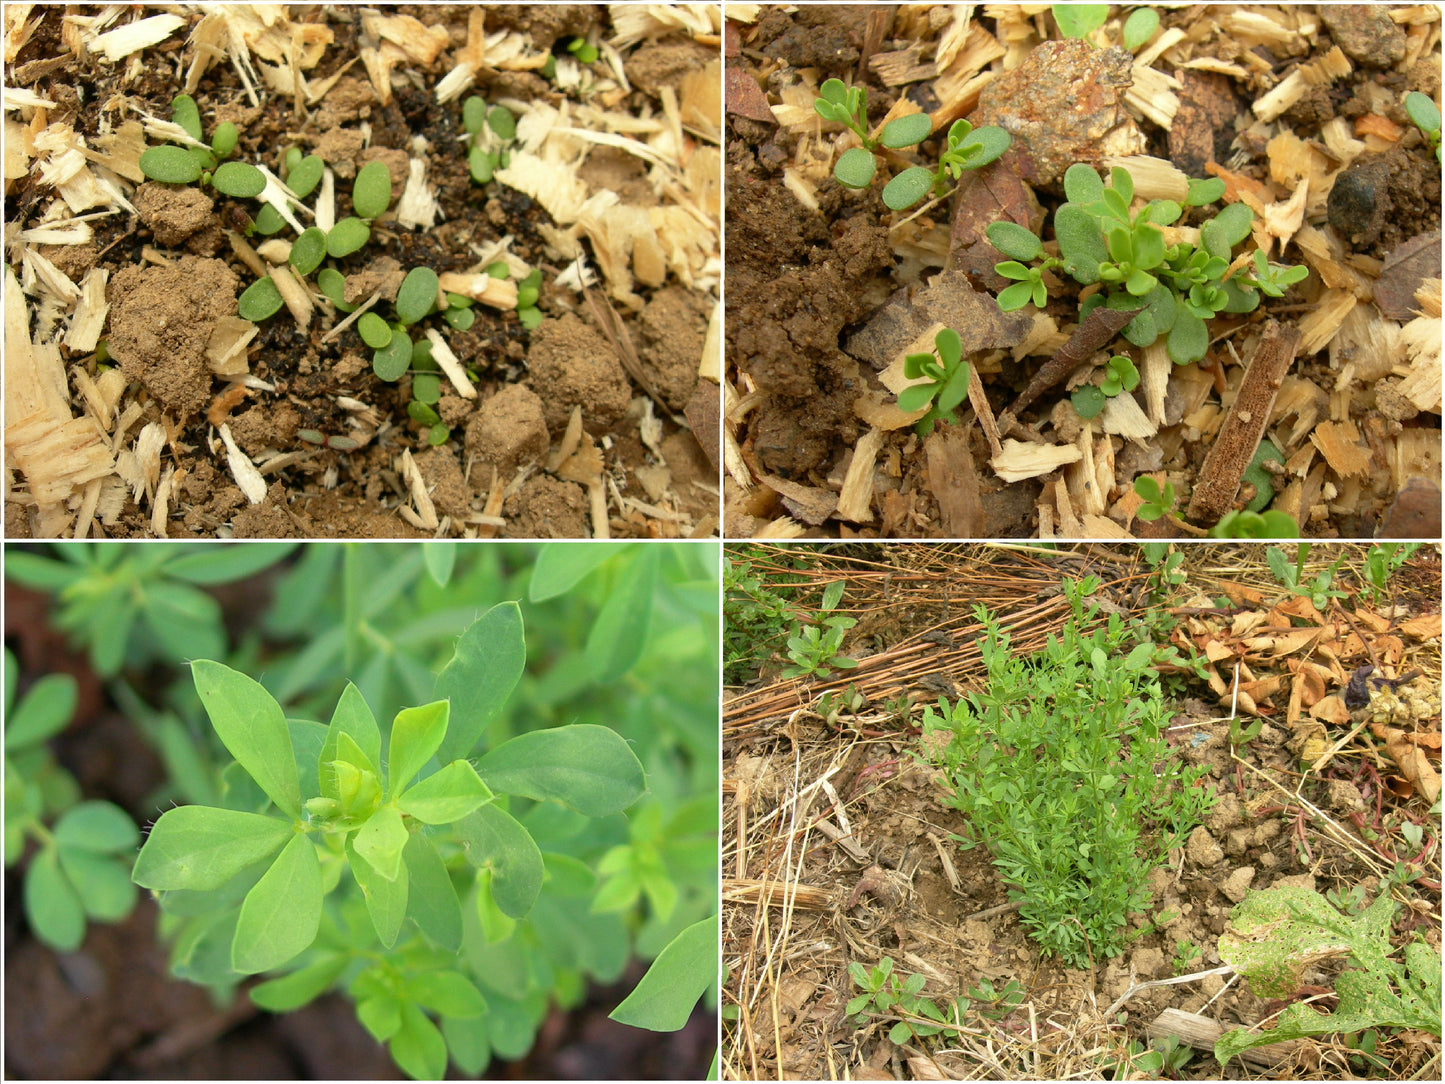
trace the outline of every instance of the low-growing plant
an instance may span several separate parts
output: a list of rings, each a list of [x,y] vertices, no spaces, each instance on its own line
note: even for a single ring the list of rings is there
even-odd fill
[[[745,547],[729,547],[723,557],[723,663],[724,683],[731,685],[741,684],[756,676],[766,660],[777,651],[783,649],[795,625],[795,617],[790,607],[791,588],[764,574],[756,564],[754,552]]]
[[[788,656],[793,664],[782,671],[784,678],[803,677],[819,674],[826,675],[832,668],[851,669],[858,665],[856,660],[839,656],[844,632],[856,624],[856,619],[833,613],[843,595],[846,583],[839,579],[827,585],[821,603],[820,612],[829,615],[822,619],[821,625],[810,624],[799,626],[787,640]]]
[[[1024,226],[1005,221],[992,223],[985,232],[990,243],[1009,259],[994,266],[998,274],[1015,282],[998,295],[1002,311],[1014,311],[1031,302],[1040,309],[1048,297],[1044,273],[1061,269],[1081,285],[1100,284],[1101,288],[1080,305],[1081,319],[1100,304],[1121,312],[1140,310],[1121,331],[1135,346],[1148,346],[1164,335],[1169,356],[1179,365],[1203,359],[1210,340],[1206,322],[1220,312],[1243,313],[1255,310],[1261,293],[1277,297],[1309,273],[1303,266],[1281,267],[1269,264],[1262,251],[1255,251],[1251,273],[1229,275],[1233,247],[1249,237],[1254,213],[1242,203],[1231,204],[1199,226],[1199,244],[1166,233],[1184,214],[1184,206],[1169,200],[1152,199],[1132,217],[1133,178],[1125,168],[1113,167],[1107,186],[1091,166],[1078,162],[1065,171],[1064,184],[1067,200],[1053,215],[1060,256],[1044,256],[1042,241]],[[1222,180],[1190,180],[1186,207],[1203,206],[1217,201],[1225,192]]]
[[[1311,582],[1307,580],[1305,566],[1311,546],[1307,541],[1296,544],[1294,561],[1282,547],[1271,547],[1266,551],[1268,564],[1277,581],[1293,594],[1301,595],[1309,599],[1317,610],[1323,611],[1328,608],[1330,599],[1347,597],[1348,593],[1333,586],[1339,569],[1345,558],[1343,553],[1327,568],[1320,571]]]
[[[1117,614],[1100,624],[1097,604],[1083,608],[1088,582],[1066,586],[1072,610],[1061,637],[1050,636],[1043,651],[1027,659],[1011,654],[1009,636],[982,606],[974,611],[985,632],[981,647],[987,678],[980,692],[924,712],[923,733],[949,735],[944,746],[926,741],[921,756],[944,771],[947,804],[966,813],[970,834],[955,839],[966,849],[985,844],[1019,908],[1020,919],[1044,952],[1079,968],[1122,952],[1130,913],[1144,911],[1150,899],[1145,879],[1194,826],[1214,795],[1196,786],[1205,769],[1181,767],[1164,740],[1169,714],[1157,674],[1150,668],[1158,649],[1149,641],[1129,647],[1127,626]]]
[[[1102,411],[1108,399],[1138,387],[1140,377],[1136,367],[1129,357],[1115,354],[1102,368],[1100,383],[1087,383],[1075,388],[1071,395],[1071,401],[1075,410],[1082,418],[1091,419]]]
[[[1441,135],[1442,119],[1440,110],[1429,96],[1413,91],[1406,94],[1403,102],[1407,115],[1426,137],[1435,154],[1437,161],[1441,161]]]
[[[1177,505],[1177,495],[1172,483],[1166,481],[1162,489],[1156,479],[1148,475],[1142,475],[1135,479],[1134,490],[1144,501],[1135,513],[1141,520],[1152,522],[1172,513]]]
[[[1388,937],[1397,906],[1388,889],[1382,890],[1370,906],[1354,916],[1342,914],[1316,892],[1302,887],[1284,886],[1249,893],[1231,912],[1229,925],[1217,944],[1220,958],[1244,975],[1255,996],[1286,999],[1298,992],[1304,971],[1331,957],[1351,959],[1334,983],[1338,1002],[1334,1012],[1321,1012],[1318,1005],[1288,1004],[1269,1030],[1230,1029],[1215,1042],[1214,1053],[1221,1066],[1245,1050],[1270,1043],[1328,1034],[1356,1034],[1372,1028],[1410,1028],[1441,1036],[1441,953],[1416,937],[1403,947],[1403,962],[1391,958],[1396,952]]]
[[[1110,1079],[1178,1079],[1179,1072],[1193,1058],[1194,1050],[1186,1043],[1181,1043],[1175,1036],[1169,1035],[1153,1039],[1147,1049],[1136,1040],[1128,1040],[1126,1051],[1128,1056],[1126,1062],[1110,1062],[1103,1067]]]
[[[193,97],[183,93],[172,100],[172,119],[193,142],[183,145],[169,143],[151,147],[141,154],[138,164],[146,178],[164,183],[181,185],[199,182],[229,196],[247,198],[259,195],[265,188],[266,178],[259,169],[246,163],[224,161],[234,153],[238,139],[238,130],[232,122],[223,122],[214,129],[209,146],[204,143],[199,109]]]
[[[1298,538],[1300,529],[1294,518],[1286,513],[1271,509],[1261,513],[1244,510],[1234,510],[1227,513],[1208,533],[1209,537],[1219,538],[1264,539]]]
[[[814,102],[815,111],[826,120],[837,122],[855,133],[864,146],[845,151],[836,161],[833,174],[838,183],[857,190],[870,186],[877,169],[877,158],[889,150],[900,150],[920,144],[932,135],[932,120],[926,112],[897,117],[885,124],[876,138],[869,135],[866,87],[849,87],[835,77],[824,81]],[[884,204],[897,212],[908,208],[930,193],[936,198],[947,194],[949,180],[957,181],[965,170],[978,169],[998,159],[1008,148],[1012,139],[1004,129],[990,125],[975,129],[968,120],[960,118],[949,127],[937,167],[910,166],[891,178],[881,193]]]
[[[4,847],[6,868],[17,865],[27,853],[27,843],[36,843],[24,871],[23,906],[28,926],[43,943],[65,953],[79,949],[89,920],[115,923],[129,916],[138,895],[128,876],[128,862],[140,835],[127,812],[107,801],[82,801],[75,781],[54,759],[46,743],[69,723],[76,709],[77,687],[73,676],[52,673],[39,679],[17,703],[19,665],[8,648],[5,652],[4,725]]]
[[[1085,40],[1108,21],[1109,5],[1085,4],[1055,4],[1051,10],[1062,35],[1066,38]],[[1122,28],[1121,40],[1125,48],[1133,52],[1148,41],[1158,29],[1160,22],[1158,13],[1151,8],[1141,7],[1134,10],[1126,19]]]
[[[1202,950],[1187,939],[1179,941],[1176,947],[1176,952],[1172,962],[1175,976],[1186,974],[1202,958]]]
[[[920,436],[927,436],[938,420],[958,421],[954,411],[967,396],[969,383],[969,366],[962,358],[961,338],[954,329],[944,328],[935,335],[935,354],[920,353],[907,355],[904,362],[904,375],[911,380],[921,381],[907,386],[898,394],[899,409],[910,412],[928,407],[929,411],[917,424],[916,429]]]
[[[935,1002],[919,995],[927,980],[924,974],[912,974],[906,980],[893,970],[895,962],[886,955],[872,969],[857,961],[849,964],[849,973],[854,983],[862,992],[848,1002],[845,1011],[862,1022],[866,1022],[868,1012],[887,1018],[902,1015],[909,1017],[921,1017],[937,1023],[931,1024],[905,1019],[893,1025],[889,1033],[890,1041],[898,1045],[913,1039],[938,1033],[948,1022]]]
[[[1372,602],[1378,603],[1386,592],[1389,580],[1410,558],[1420,547],[1422,543],[1377,543],[1371,545],[1367,552],[1363,568],[1361,598],[1367,592]]]

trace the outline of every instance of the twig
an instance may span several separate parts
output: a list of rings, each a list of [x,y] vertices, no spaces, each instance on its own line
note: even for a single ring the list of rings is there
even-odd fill
[[[1000,418],[999,430],[1007,432],[1019,414],[1036,400],[1044,392],[1067,379],[1071,373],[1097,350],[1111,341],[1143,308],[1121,311],[1099,307],[1090,312],[1064,345],[1042,366],[1016,401]]]
[[[1163,979],[1151,980],[1133,985],[1115,1000],[1103,1014],[1106,1020],[1112,1018],[1114,1013],[1130,998],[1137,992],[1153,987],[1178,984],[1189,982],[1209,976],[1233,973],[1235,969],[1227,964],[1210,970]]]
[[[1016,911],[1026,904],[1027,900],[1016,900],[1008,903],[989,908],[971,915],[966,916],[965,920],[975,920]]]

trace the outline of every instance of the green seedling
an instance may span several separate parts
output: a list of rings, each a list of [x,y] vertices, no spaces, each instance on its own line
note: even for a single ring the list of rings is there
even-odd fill
[[[1363,569],[1361,598],[1367,591],[1373,603],[1378,603],[1385,594],[1390,579],[1410,558],[1420,547],[1421,543],[1377,543],[1371,545],[1367,553]]]
[[[1286,1007],[1269,1030],[1230,1029],[1215,1042],[1214,1053],[1221,1066],[1245,1050],[1264,1044],[1328,1034],[1357,1034],[1372,1028],[1412,1028],[1439,1036],[1441,1032],[1441,954],[1417,938],[1404,945],[1403,962],[1391,958],[1396,952],[1388,937],[1397,906],[1389,891],[1381,891],[1372,904],[1358,915],[1343,915],[1317,893],[1300,887],[1278,887],[1249,894],[1231,913],[1230,922],[1217,947],[1221,958],[1245,976],[1254,995],[1265,998],[1289,998],[1298,992],[1305,972],[1327,957],[1349,957],[1350,963],[1334,982],[1338,1003],[1333,1012],[1322,1012],[1319,1005],[1296,1003]]]
[[[935,334],[935,354],[912,354],[905,357],[903,375],[912,380],[926,380],[904,388],[897,397],[900,409],[910,412],[929,407],[929,413],[918,422],[917,430],[921,436],[926,436],[940,419],[957,422],[954,411],[967,395],[969,382],[969,367],[962,359],[962,340],[956,331],[946,328]]]
[[[1426,137],[1435,154],[1437,161],[1441,161],[1441,135],[1442,119],[1440,110],[1433,100],[1425,94],[1413,91],[1406,94],[1403,102],[1407,115]]]
[[[567,44],[566,48],[581,64],[588,65],[593,63],[600,57],[597,48],[589,43],[583,38],[574,38]]]
[[[851,669],[858,665],[858,661],[838,656],[844,632],[856,624],[856,620],[842,615],[833,615],[823,618],[822,627],[815,625],[798,626],[787,640],[788,656],[794,665],[785,668],[782,673],[785,678],[804,677],[816,674],[826,675],[832,668]],[[821,607],[822,613],[831,613],[841,600],[845,587],[844,581],[838,580],[829,584],[824,592]]]
[[[4,825],[6,868],[19,864],[30,841],[36,843],[24,872],[23,907],[31,931],[45,944],[63,953],[78,949],[84,937],[87,921],[118,922],[129,916],[138,896],[126,873],[129,857],[139,840],[139,831],[124,810],[106,801],[79,801],[79,789],[71,776],[55,762],[46,742],[65,728],[75,713],[78,694],[74,677],[52,673],[38,680],[16,704],[19,664],[7,648],[5,652],[4,731],[5,766]]]
[[[1144,500],[1135,514],[1143,521],[1152,522],[1172,513],[1177,503],[1177,497],[1173,484],[1166,481],[1161,491],[1158,481],[1147,475],[1142,475],[1135,479],[1134,492]]]
[[[1082,418],[1091,419],[1102,411],[1108,399],[1132,390],[1139,385],[1140,377],[1132,359],[1122,355],[1112,356],[1104,367],[1102,381],[1098,384],[1085,384],[1073,390],[1071,400],[1075,410]]]
[[[778,583],[758,567],[761,554],[745,549],[730,548],[725,552],[723,568],[723,681],[729,685],[740,685],[757,675],[763,664],[772,654],[784,648],[795,619],[788,603],[793,588]]]
[[[1312,583],[1306,580],[1305,566],[1311,547],[1310,543],[1302,542],[1295,547],[1295,558],[1292,563],[1288,553],[1281,547],[1271,547],[1266,551],[1268,564],[1277,581],[1293,594],[1307,597],[1318,611],[1327,610],[1331,599],[1348,597],[1348,593],[1333,586],[1340,567],[1344,560],[1343,554],[1329,567],[1317,574]]]
[[[1187,974],[1198,962],[1202,957],[1202,950],[1186,938],[1178,943],[1172,962],[1175,976]]]
[[[920,144],[932,134],[932,121],[925,112],[896,118],[884,125],[876,140],[868,134],[866,88],[848,86],[834,77],[824,82],[814,105],[819,117],[841,124],[858,135],[863,147],[846,150],[835,164],[834,175],[839,184],[858,189],[870,186],[877,169],[876,155]],[[949,128],[938,166],[932,170],[922,167],[910,167],[892,178],[885,187],[881,199],[891,210],[900,211],[913,205],[931,191],[936,197],[945,194],[949,177],[956,181],[965,170],[977,169],[996,160],[1009,146],[1012,138],[1001,128],[987,126],[975,130],[967,120],[960,119]]]
[[[1274,267],[1257,251],[1252,274],[1226,277],[1233,247],[1250,235],[1254,213],[1244,204],[1231,204],[1200,225],[1200,247],[1182,241],[1168,245],[1162,228],[1174,225],[1185,212],[1178,202],[1153,199],[1132,216],[1133,179],[1126,169],[1114,167],[1107,186],[1090,166],[1078,162],[1066,171],[1064,183],[1067,200],[1053,215],[1060,256],[1042,258],[1042,241],[1017,223],[995,222],[985,230],[990,243],[1009,259],[996,265],[997,273],[1015,282],[998,295],[1002,311],[1013,311],[1031,303],[1040,309],[1049,296],[1043,273],[1060,269],[1082,285],[1100,284],[1102,288],[1080,306],[1081,319],[1100,304],[1120,312],[1143,308],[1121,331],[1126,340],[1145,347],[1165,335],[1169,357],[1180,365],[1203,358],[1209,343],[1207,322],[1220,312],[1243,313],[1258,307],[1260,292],[1279,297],[1289,285],[1303,280],[1309,272],[1303,267]],[[1191,181],[1186,207],[1202,206],[1218,200],[1225,190],[1222,181]]]
[[[170,184],[190,184],[199,181],[226,195],[241,198],[258,196],[266,186],[266,179],[259,169],[246,163],[224,162],[235,150],[239,134],[233,122],[223,122],[214,130],[210,146],[180,146],[169,144],[148,148],[139,158],[139,168],[148,179]],[[196,143],[202,143],[202,132],[198,106],[192,96],[183,94],[172,100],[172,120],[183,128]]]
[[[515,117],[502,105],[489,106],[483,98],[472,96],[463,102],[463,129],[469,145],[468,158],[469,170],[475,183],[484,185],[491,181],[496,170],[509,164],[509,148],[515,140]]]
[[[1129,1040],[1126,1047],[1127,1057],[1125,1063],[1111,1062],[1103,1066],[1105,1074],[1114,1079],[1178,1079],[1180,1070],[1192,1059],[1195,1051],[1187,1044],[1181,1043],[1173,1036],[1166,1036],[1152,1040],[1148,1049],[1136,1040]]]
[[[1066,38],[1086,40],[1108,20],[1109,5],[1081,4],[1055,4],[1051,9],[1062,35]],[[1122,41],[1125,48],[1131,51],[1137,50],[1153,36],[1160,24],[1159,14],[1151,8],[1138,8],[1131,13],[1125,22],[1122,31]]]
[[[1187,835],[1213,800],[1213,790],[1197,786],[1207,769],[1183,767],[1164,741],[1170,714],[1154,664],[1158,652],[1151,641],[1132,644],[1129,627],[1117,613],[1101,622],[1097,604],[1084,605],[1096,582],[1065,582],[1072,613],[1060,638],[1050,636],[1043,651],[1026,659],[1010,653],[1010,638],[983,606],[974,609],[985,634],[980,646],[987,677],[978,693],[925,710],[919,758],[943,771],[944,802],[966,814],[969,834],[953,838],[965,849],[985,845],[1019,909],[1019,919],[1046,954],[1058,956],[1067,966],[1083,968],[1120,954],[1127,943],[1128,915],[1146,910],[1150,898],[1145,879]],[[946,745],[928,740],[934,733],[948,737]]]
[[[934,1001],[919,996],[926,982],[926,975],[912,974],[905,980],[893,970],[894,964],[890,957],[885,956],[871,969],[856,961],[849,964],[849,973],[854,983],[863,992],[848,1001],[845,1011],[864,1024],[870,1012],[886,1018],[901,1016],[906,1018],[890,1028],[889,1039],[899,1046],[910,1040],[936,1034],[950,1023]]]
[[[1285,538],[1298,538],[1299,526],[1292,516],[1274,509],[1259,513],[1243,510],[1235,510],[1226,514],[1209,532],[1209,537],[1218,538],[1274,539]]]

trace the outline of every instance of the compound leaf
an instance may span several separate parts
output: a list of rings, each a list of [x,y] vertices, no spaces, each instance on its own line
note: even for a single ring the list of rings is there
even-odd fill
[[[32,930],[41,941],[58,951],[72,951],[80,946],[85,930],[85,916],[81,899],[60,868],[57,850],[47,846],[36,854],[26,873],[24,888],[24,902],[26,917]]]
[[[590,724],[577,724],[523,733],[484,755],[478,766],[479,773],[494,791],[541,800],[555,801],[588,817],[602,817],[626,808],[645,792],[643,768],[628,743],[611,728]]]
[[[284,848],[271,867],[248,893],[242,904],[232,945],[232,967],[245,975],[278,967],[308,948],[314,941],[319,928],[323,899],[322,874],[315,846],[305,834],[296,834]]]
[[[128,814],[114,804],[103,801],[87,801],[73,807],[64,813],[53,828],[57,843],[65,847],[107,854],[115,854],[132,850],[139,839],[139,834]]]

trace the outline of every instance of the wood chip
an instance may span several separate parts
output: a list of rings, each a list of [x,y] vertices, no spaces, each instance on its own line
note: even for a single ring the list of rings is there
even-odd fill
[[[472,384],[459,360],[436,329],[430,329],[425,333],[433,345],[433,359],[437,362],[438,366],[447,376],[460,396],[464,398],[476,398],[478,393]]]
[[[226,448],[228,465],[231,473],[242,493],[252,505],[261,503],[266,497],[266,484],[262,476],[255,466],[234,441],[228,425],[222,424],[218,431]]]
[[[1200,471],[1188,508],[1189,519],[1214,524],[1231,509],[1242,480],[1269,422],[1278,391],[1296,355],[1301,336],[1298,329],[1286,327],[1271,319],[1266,324],[1232,405]]]
[[[882,446],[886,433],[876,428],[870,430],[858,441],[843,484],[837,507],[837,517],[850,522],[861,523],[872,522],[872,505],[874,484],[873,473],[878,453]]]
[[[1081,457],[1081,451],[1075,445],[1047,445],[1021,441],[1010,438],[1003,441],[1003,452],[991,458],[990,463],[998,476],[1006,482],[1013,483],[1049,473],[1066,464],[1078,461]]]
[[[1332,471],[1342,477],[1365,474],[1370,466],[1372,456],[1369,450],[1359,444],[1359,433],[1353,421],[1346,419],[1338,422],[1327,421],[1316,427],[1310,438],[1312,443],[1319,449]]]
[[[981,537],[983,529],[984,518],[980,495],[980,484],[966,432],[956,426],[944,425],[936,429],[928,438],[925,445],[928,485],[939,505],[940,526],[945,537],[965,539]]]

